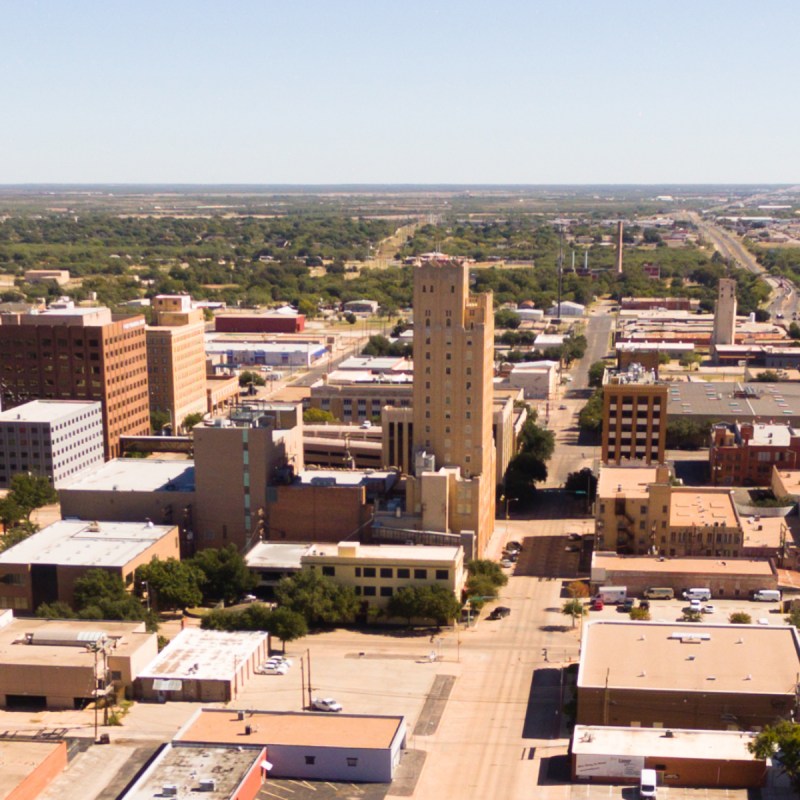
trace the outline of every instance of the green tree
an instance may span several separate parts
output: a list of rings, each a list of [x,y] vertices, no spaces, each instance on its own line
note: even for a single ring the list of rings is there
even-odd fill
[[[494,598],[498,595],[498,586],[489,575],[483,574],[472,575],[467,579],[466,586],[467,595],[471,597]]]
[[[572,626],[574,629],[576,619],[583,617],[587,612],[585,603],[580,598],[573,598],[565,602],[562,607],[562,614],[570,617],[572,621]]]
[[[629,616],[631,620],[640,621],[649,621],[651,617],[649,609],[640,607],[635,607],[630,609]]]
[[[590,387],[600,387],[607,367],[606,362],[601,360],[592,363],[589,368],[588,373],[588,382]]]
[[[542,462],[545,462],[551,458],[555,448],[555,435],[552,431],[536,424],[535,418],[529,417],[525,423],[520,434],[519,449],[521,453],[530,454]]]
[[[529,502],[535,494],[535,483],[547,480],[547,467],[540,459],[528,453],[520,453],[509,462],[505,478],[505,495],[516,497],[523,503]]]
[[[796,322],[792,321],[789,326],[788,331],[789,337],[794,340],[800,340],[800,325]]]
[[[104,619],[115,620],[147,620],[149,629],[157,629],[155,614],[148,615],[146,610],[139,600],[127,592],[121,578],[117,575],[106,570],[97,568],[88,570],[75,581],[73,599],[78,618],[100,620]]]
[[[581,431],[590,432],[599,432],[602,428],[603,394],[601,389],[597,389],[586,404],[579,413],[579,426]]]
[[[421,616],[420,612],[420,601],[416,586],[411,585],[402,587],[393,593],[388,602],[387,607],[387,613],[389,617],[404,618],[410,627],[413,618]]]
[[[503,329],[518,329],[522,321],[519,314],[513,310],[500,308],[496,311],[494,317],[495,327]]]
[[[285,644],[308,635],[308,627],[305,618],[299,613],[285,607],[279,607],[272,611],[267,622],[267,628],[271,634],[278,637],[282,644],[282,651],[285,652]]]
[[[666,439],[666,446],[670,449],[697,449],[707,446],[709,438],[711,423],[684,418],[677,418],[667,422]]]
[[[151,431],[157,435],[170,421],[170,416],[166,411],[156,410],[150,413],[150,419]]]
[[[155,557],[149,563],[136,568],[135,579],[138,586],[146,581],[150,606],[154,611],[183,609],[199,605],[203,598],[200,584],[206,577],[198,568],[190,563],[171,558],[162,561]]]
[[[494,561],[486,559],[472,559],[467,564],[467,569],[469,577],[475,577],[480,576],[488,578],[491,583],[498,588],[507,585],[508,581],[508,576],[503,573],[502,569],[498,563]]]
[[[789,609],[788,616],[784,619],[788,624],[800,629],[800,606],[794,605]]]
[[[317,408],[309,408],[303,412],[303,421],[307,424],[319,424],[332,423],[337,421],[333,414],[329,411]]]
[[[62,601],[55,601],[52,603],[44,603],[39,605],[35,612],[36,617],[48,619],[73,619],[77,616],[75,611],[66,603]]]
[[[185,416],[182,422],[182,427],[186,430],[190,430],[201,422],[202,422],[204,418],[204,414],[198,412],[194,412],[196,413],[189,414]]]
[[[684,622],[700,622],[702,618],[701,612],[695,609],[685,609],[682,616]]]
[[[25,515],[24,511],[19,505],[12,494],[9,494],[5,497],[0,499],[0,522],[2,522],[5,531],[20,522]]]
[[[780,381],[781,379],[779,375],[776,371],[772,370],[763,370],[756,375],[755,381],[760,382],[771,383],[775,383]]]
[[[752,624],[752,618],[750,614],[746,612],[741,611],[737,611],[730,614],[728,619],[729,623],[734,624]]]
[[[689,352],[682,355],[679,360],[680,365],[688,370],[692,369],[702,361],[700,354],[693,352]]]
[[[304,569],[291,576],[282,579],[276,588],[276,597],[280,605],[301,614],[309,626],[316,626],[327,624],[347,623],[353,620],[359,607],[359,602],[352,587],[338,584],[316,570]]]
[[[420,617],[431,619],[439,626],[444,626],[460,616],[461,605],[452,592],[444,586],[434,585],[425,585],[418,587],[421,600],[420,611]]]
[[[258,373],[249,370],[240,371],[238,379],[240,387],[244,387],[252,384],[256,386],[264,386],[266,382],[265,378]]]
[[[357,318],[355,314],[351,312],[345,312],[344,318],[347,323],[351,325],[355,325],[357,321]]]
[[[768,758],[786,774],[795,792],[800,792],[800,724],[787,720],[781,720],[771,725],[766,725],[748,745],[748,749],[758,758],[764,759]]]
[[[29,522],[31,514],[34,510],[58,501],[58,494],[46,477],[28,472],[15,474],[11,477],[9,495]]]
[[[596,494],[597,482],[597,478],[594,474],[592,468],[587,467],[577,471],[569,473],[564,485],[565,490],[569,492],[580,492],[588,494],[589,501],[594,500]]]
[[[4,534],[0,537],[0,552],[7,550],[25,540],[34,534],[39,531],[39,526],[34,523],[27,521],[22,521],[4,530]]]
[[[233,544],[219,549],[210,548],[199,551],[189,562],[204,575],[201,585],[204,601],[222,600],[227,603],[236,602],[242,595],[251,591],[258,584],[258,579],[248,568],[244,558]]]

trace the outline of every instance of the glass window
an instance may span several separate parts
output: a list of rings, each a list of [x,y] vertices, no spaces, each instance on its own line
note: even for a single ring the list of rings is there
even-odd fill
[[[418,568],[414,570],[414,578],[418,580],[427,580],[427,570]]]
[[[363,576],[366,578],[372,578],[376,577],[376,569],[373,567],[364,567],[363,572]]]

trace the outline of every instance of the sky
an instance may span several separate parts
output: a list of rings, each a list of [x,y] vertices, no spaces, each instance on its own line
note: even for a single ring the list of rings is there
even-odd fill
[[[243,183],[247,184],[436,183],[474,184],[699,183],[800,183],[797,33],[800,28],[800,2],[787,0],[757,3],[734,0],[425,0],[13,0],[0,0],[0,183]]]

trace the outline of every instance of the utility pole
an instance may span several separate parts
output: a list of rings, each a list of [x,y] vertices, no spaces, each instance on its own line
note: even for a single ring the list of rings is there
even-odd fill
[[[304,660],[301,656],[300,662],[301,676],[301,710],[305,709],[305,667]]]
[[[310,649],[307,649],[306,655],[308,662],[308,667],[307,671],[308,677],[308,704],[311,708],[313,700],[312,695],[311,670]]]

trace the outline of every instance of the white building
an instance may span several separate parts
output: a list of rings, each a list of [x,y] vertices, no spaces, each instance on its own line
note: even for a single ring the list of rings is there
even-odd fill
[[[586,309],[584,305],[570,301],[562,301],[560,305],[560,315],[559,313],[558,304],[554,305],[548,309],[547,316],[559,316],[563,317],[568,316],[577,317],[584,316]]]
[[[549,399],[555,396],[558,377],[558,362],[547,360],[542,361],[526,362],[515,364],[508,378],[508,383],[510,387],[523,390],[524,398],[529,399]]]
[[[325,344],[286,341],[273,343],[221,340],[207,340],[205,347],[207,355],[218,358],[228,367],[252,366],[297,367],[308,367],[328,353]]]
[[[34,400],[0,414],[0,487],[7,487],[14,474],[28,471],[46,476],[56,488],[79,474],[103,464],[103,431],[101,403],[69,400]]]

